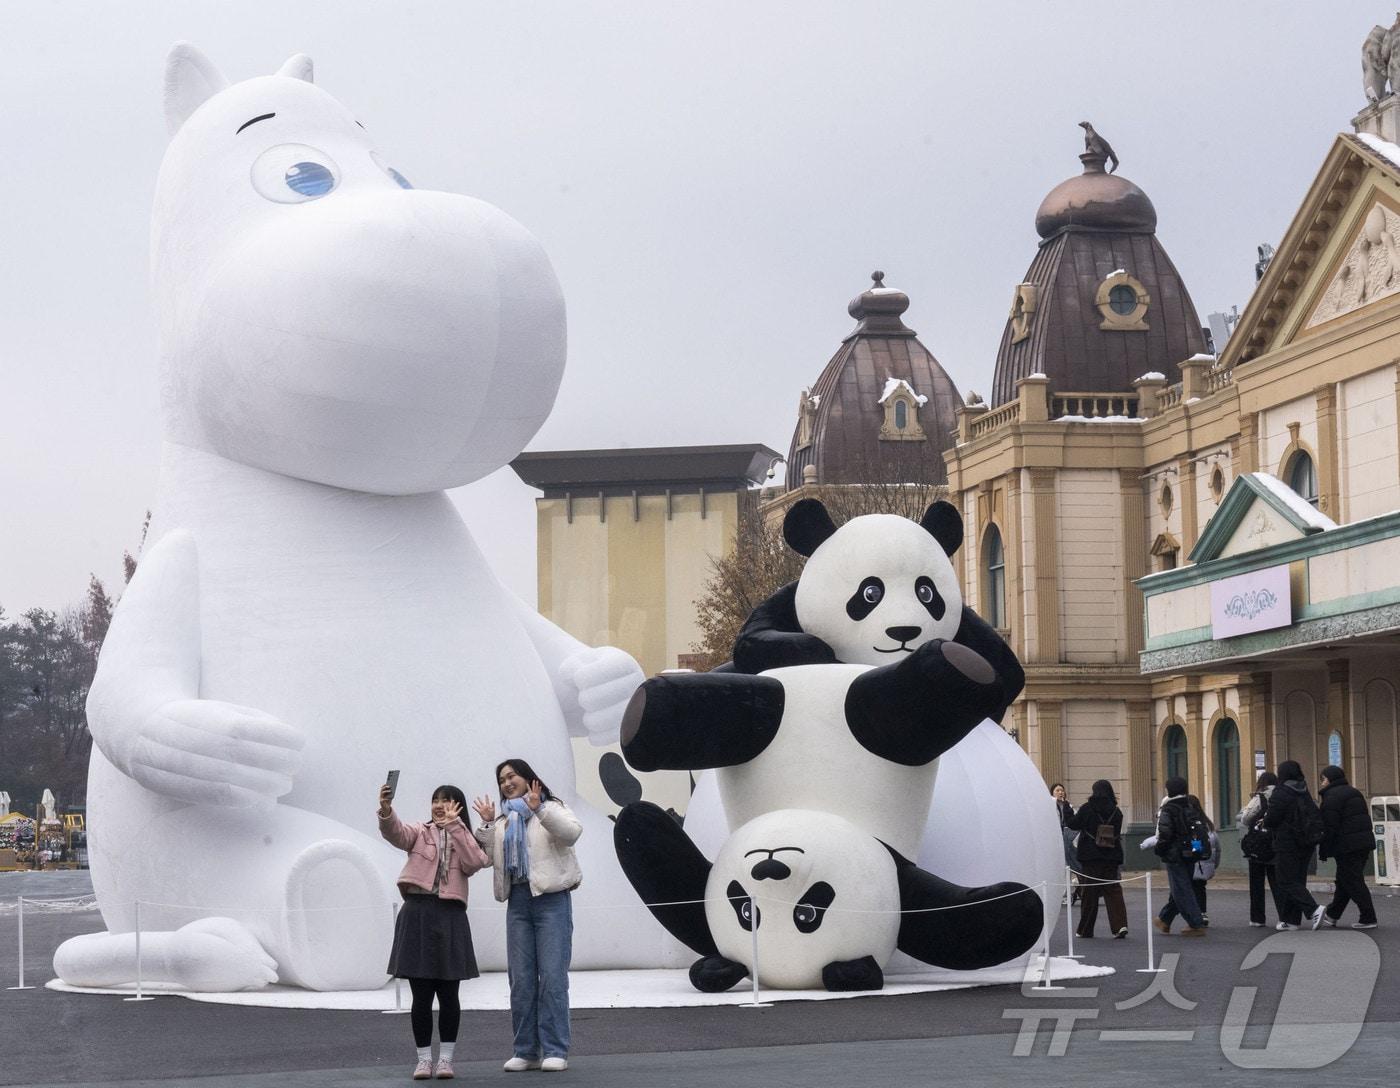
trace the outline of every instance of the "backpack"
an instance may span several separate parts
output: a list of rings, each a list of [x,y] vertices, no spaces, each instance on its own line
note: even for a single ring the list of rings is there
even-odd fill
[[[1299,795],[1296,802],[1295,827],[1296,836],[1300,844],[1307,848],[1317,847],[1325,837],[1325,828],[1320,810],[1310,795],[1305,793]]]
[[[1111,850],[1118,845],[1117,835],[1112,822],[1112,816],[1118,814],[1119,810],[1115,809],[1108,821],[1101,822],[1095,832],[1093,842],[1096,848]]]
[[[1274,859],[1274,848],[1272,834],[1261,825],[1268,808],[1268,797],[1260,793],[1261,806],[1260,813],[1254,824],[1245,832],[1240,841],[1241,852],[1246,858],[1262,864],[1272,863]]]
[[[1210,833],[1204,814],[1199,808],[1179,806],[1177,819],[1179,834],[1177,846],[1180,860],[1184,862],[1197,862],[1210,859],[1212,855],[1212,850],[1209,837]]]

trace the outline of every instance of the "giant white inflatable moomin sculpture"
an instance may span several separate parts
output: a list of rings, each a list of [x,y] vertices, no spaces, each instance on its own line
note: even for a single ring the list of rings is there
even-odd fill
[[[615,865],[609,822],[574,797],[570,735],[609,740],[642,673],[622,650],[586,648],[516,600],[494,577],[443,489],[475,481],[507,463],[540,427],[554,401],[565,358],[565,312],[558,284],[539,242],[496,208],[466,196],[412,189],[346,107],[312,84],[311,60],[296,55],[275,75],[230,85],[196,49],[179,44],[168,59],[164,106],[172,138],[159,175],[153,227],[154,288],[160,312],[165,446],[148,545],[111,626],[91,694],[90,852],[94,885],[108,932],[71,939],[55,955],[55,971],[69,984],[107,986],[132,980],[138,900],[146,976],[213,991],[280,981],[322,991],[383,985],[400,855],[375,835],[375,792],[390,768],[402,769],[397,806],[411,812],[442,780],[489,792],[497,760],[525,757],[584,819],[582,900],[622,905],[637,917],[579,927],[575,966],[659,965],[664,954]],[[476,930],[483,967],[504,964],[500,918]]]

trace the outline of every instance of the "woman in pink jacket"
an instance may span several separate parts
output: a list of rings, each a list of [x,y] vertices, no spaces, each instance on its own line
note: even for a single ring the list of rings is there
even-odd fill
[[[453,1078],[452,1060],[460,1019],[459,982],[479,975],[466,913],[467,877],[491,863],[471,833],[465,795],[454,785],[439,786],[432,795],[430,822],[403,823],[391,807],[390,788],[386,784],[379,792],[379,831],[386,840],[409,853],[397,882],[404,901],[397,917],[388,974],[409,980],[412,993],[411,1018],[418,1060],[413,1079]],[[432,1007],[435,996],[439,1006],[440,1056],[435,1068],[431,1060]]]

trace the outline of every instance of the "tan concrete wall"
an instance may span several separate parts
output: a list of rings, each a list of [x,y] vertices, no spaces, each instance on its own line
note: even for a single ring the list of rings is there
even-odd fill
[[[609,622],[608,587],[611,573],[609,567],[608,526],[599,520],[599,501],[595,499],[574,499],[572,523],[568,522],[565,499],[537,499],[537,557],[540,576],[539,611],[572,635],[590,645],[613,644]]]
[[[701,517],[699,495],[674,496],[672,519],[665,523],[664,555],[666,599],[666,619],[664,654],[665,668],[675,668],[678,655],[690,653],[699,636],[695,621],[695,602],[703,595],[704,587],[711,575],[711,563],[732,548],[737,524],[737,499],[734,493],[706,496],[706,517]],[[664,518],[664,496],[641,500],[657,506],[660,518]]]
[[[1058,482],[1058,573],[1060,604],[1062,660],[1082,664],[1111,664],[1121,659],[1125,639],[1121,501],[1119,478],[1116,470],[1062,470]]]
[[[1390,366],[1340,383],[1339,407],[1340,485],[1342,498],[1341,519],[1348,521],[1360,520],[1400,508],[1400,450],[1397,446],[1397,408],[1396,367]]]
[[[1121,802],[1126,804],[1128,778],[1126,705],[1117,701],[1085,701],[1064,702],[1065,770],[1064,782],[1071,801],[1077,806],[1088,798],[1093,781],[1103,777],[1113,783]]]
[[[1210,485],[1215,469],[1219,468],[1224,480],[1224,486],[1220,494],[1221,500],[1228,491],[1232,478],[1231,451],[1227,444],[1198,452],[1194,464],[1196,507],[1196,524],[1200,533],[1218,509],[1220,501],[1212,492]]]
[[[1318,448],[1318,438],[1315,396],[1310,395],[1272,406],[1260,412],[1260,470],[1280,477],[1285,470],[1283,459],[1291,441],[1288,423],[1299,422],[1299,441],[1316,455]]]

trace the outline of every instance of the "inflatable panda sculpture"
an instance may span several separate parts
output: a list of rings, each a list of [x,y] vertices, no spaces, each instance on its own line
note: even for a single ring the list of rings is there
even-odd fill
[[[552,409],[565,361],[564,300],[544,250],[525,229],[493,206],[466,196],[413,188],[347,108],[313,84],[311,60],[295,55],[277,74],[231,85],[197,49],[179,44],[166,63],[165,110],[171,138],[157,181],[153,230],[154,290],[160,314],[165,444],[148,544],[113,620],[91,690],[90,854],[94,887],[108,932],[70,939],[54,957],[58,976],[75,985],[110,986],[134,980],[138,909],[147,976],[202,991],[257,987],[273,980],[324,991],[383,985],[401,855],[375,834],[375,796],[389,769],[401,768],[398,808],[421,819],[433,788],[444,780],[488,791],[499,759],[525,756],[583,820],[581,897],[613,905],[631,899],[613,853],[609,822],[575,796],[570,735],[608,742],[643,674],[622,650],[587,648],[522,604],[493,575],[444,489],[475,481],[511,461]],[[575,940],[575,967],[662,966],[666,939],[641,941],[625,912]],[[483,968],[504,966],[504,927],[497,913],[485,915],[475,937]]]
[[[757,610],[736,649],[735,666],[768,665],[761,671],[659,676],[645,683],[633,697],[623,722],[622,745],[627,761],[640,770],[715,768],[732,833],[713,867],[676,822],[654,806],[634,803],[619,814],[615,830],[618,854],[629,879],[663,926],[702,957],[691,967],[691,981],[702,990],[725,989],[751,967],[746,951],[717,928],[756,896],[752,921],[763,943],[762,900],[780,885],[801,895],[821,887],[819,942],[783,937],[784,958],[760,953],[760,980],[841,989],[878,989],[890,953],[870,902],[888,902],[898,927],[895,947],[924,963],[955,969],[985,968],[1018,957],[1032,947],[1042,930],[1045,904],[1035,890],[1013,880],[963,888],[916,866],[941,757],[987,718],[999,718],[1023,686],[1024,674],[1010,649],[975,613],[963,607],[950,557],[962,542],[962,520],[949,503],[934,503],[919,523],[891,515],[869,515],[836,529],[821,502],[803,499],[788,511],[783,532],[790,546],[809,558],[801,578]],[[799,851],[803,860],[800,879],[777,881],[779,870]],[[794,894],[787,909],[794,912],[804,900]]]

